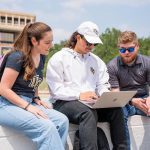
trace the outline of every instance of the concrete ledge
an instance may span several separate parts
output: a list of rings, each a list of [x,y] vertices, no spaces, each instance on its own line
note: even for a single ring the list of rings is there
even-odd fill
[[[150,141],[149,143],[150,135],[150,118],[142,116],[132,116],[134,117],[130,117],[128,123],[130,133],[131,141],[131,149],[134,150],[149,150],[150,148]],[[5,127],[0,126],[0,149],[3,150],[35,150],[36,148],[36,147],[32,141],[20,133],[12,129]],[[72,150],[73,148],[72,144],[74,139],[74,134],[77,128],[77,125],[71,124],[70,123],[69,135],[67,141],[67,150]],[[106,134],[107,138],[108,138],[110,147],[112,148],[112,144],[110,139],[109,124],[107,123],[98,123],[98,127],[99,126],[103,129]]]
[[[135,116],[130,117],[128,121],[128,125],[130,134],[131,142],[131,149],[134,150],[149,150],[150,148],[150,141],[149,143],[150,135],[150,118],[148,117],[135,115]],[[69,132],[68,143],[69,150],[73,150],[72,145],[74,138],[74,134],[77,128],[77,125],[71,124],[70,123],[70,128]],[[112,150],[112,143],[110,137],[109,124],[105,122],[106,123],[98,123],[98,126],[101,127],[104,131],[107,137],[109,144],[109,145]]]
[[[0,126],[0,149],[3,150],[36,150],[36,147],[32,141],[28,138],[23,135],[17,131],[7,127],[4,127]]]
[[[150,148],[150,141],[149,143],[150,135],[150,119],[149,117],[141,116],[132,116],[134,117],[130,117],[128,123],[129,130],[130,134],[131,142],[131,146],[132,150],[149,150]]]

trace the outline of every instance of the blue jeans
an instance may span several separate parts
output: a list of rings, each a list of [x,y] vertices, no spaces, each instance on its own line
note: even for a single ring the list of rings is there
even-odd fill
[[[124,113],[126,128],[126,134],[128,138],[128,144],[130,147],[130,137],[128,129],[128,125],[127,124],[128,118],[129,116],[138,115],[146,116],[146,114],[142,111],[137,108],[134,107],[134,106],[127,104],[123,109]],[[128,149],[130,150],[130,148]]]
[[[7,100],[4,98],[0,96],[0,125],[5,126],[7,126],[15,129],[21,132],[30,138],[35,144],[36,142],[37,148],[39,150],[64,150],[65,145],[68,133],[69,122],[67,117],[61,113],[53,109],[46,109],[42,106],[36,105],[35,103],[31,103],[43,111],[44,113],[48,115],[49,119],[46,119],[38,118],[33,114],[11,103]],[[23,99],[29,102],[32,102],[32,99],[24,96],[21,96]]]

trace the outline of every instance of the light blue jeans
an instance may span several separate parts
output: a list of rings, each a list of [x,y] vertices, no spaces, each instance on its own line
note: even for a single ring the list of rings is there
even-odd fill
[[[4,98],[0,96],[0,125],[5,126],[7,126],[15,129],[23,133],[31,139],[35,144],[36,142],[37,148],[39,150],[63,150],[65,149],[65,145],[68,133],[69,122],[67,117],[61,113],[53,109],[46,109],[42,106],[39,106],[34,103],[31,103],[43,111],[44,113],[48,115],[49,119],[40,119],[38,118],[33,114],[11,103]],[[24,96],[21,96],[23,99],[29,102],[32,102],[32,99]]]

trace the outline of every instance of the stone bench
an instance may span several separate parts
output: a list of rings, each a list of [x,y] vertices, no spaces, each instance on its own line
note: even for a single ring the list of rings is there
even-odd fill
[[[130,117],[128,121],[128,125],[130,134],[131,142],[131,149],[134,150],[150,150],[150,140],[149,142],[150,136],[150,118],[142,116],[135,115],[135,116]],[[74,134],[77,128],[77,125],[71,124],[70,125],[69,136],[68,140],[68,144],[69,150],[73,150],[72,144],[74,139]],[[109,145],[112,150],[112,145],[110,137],[109,126],[109,124],[105,122],[106,123],[98,123],[98,126],[101,127],[104,131],[107,137],[109,144]]]
[[[148,117],[138,116],[132,116],[134,117],[130,117],[128,123],[131,140],[131,146],[132,150],[149,150],[150,148],[150,141],[149,143],[150,135],[150,120]],[[12,129],[5,127],[0,126],[0,149],[3,150],[35,150],[36,148],[32,141],[20,133]],[[77,128],[77,125],[71,124],[70,123],[69,135],[67,141],[67,150],[73,150],[72,145],[74,138],[74,134]],[[110,138],[109,128],[109,124],[107,123],[99,123],[98,126],[100,126],[105,132],[109,142],[109,144],[112,150],[112,144]]]
[[[0,126],[0,149],[3,150],[36,150],[36,147],[32,141],[28,138],[23,135],[17,131],[7,127],[4,127]]]

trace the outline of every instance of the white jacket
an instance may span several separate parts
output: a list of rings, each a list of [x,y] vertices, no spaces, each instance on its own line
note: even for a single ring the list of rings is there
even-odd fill
[[[82,55],[69,48],[63,48],[62,50],[54,54],[51,58],[48,63],[46,77],[47,82],[51,92],[52,98],[56,100],[58,99],[67,101],[70,100],[74,100],[78,99],[81,92],[93,91],[97,93],[100,96],[103,92],[108,91],[109,91],[110,85],[108,81],[109,77],[105,63],[97,56],[95,54],[91,53],[86,54]]]

